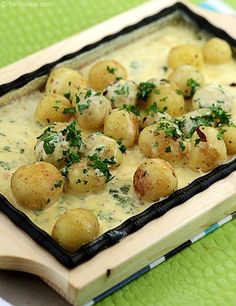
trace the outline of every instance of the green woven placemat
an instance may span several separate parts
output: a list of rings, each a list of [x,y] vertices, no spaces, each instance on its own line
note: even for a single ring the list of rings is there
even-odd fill
[[[236,219],[180,253],[169,260],[110,296],[97,305],[102,306],[111,305],[118,306],[134,305],[139,306],[172,306],[196,306],[232,306],[236,305]],[[14,1],[0,0],[0,68],[25,56],[52,44],[106,19],[147,1],[148,0],[66,0],[28,1]],[[235,0],[226,1],[236,8]],[[194,0],[194,4],[202,2]]]

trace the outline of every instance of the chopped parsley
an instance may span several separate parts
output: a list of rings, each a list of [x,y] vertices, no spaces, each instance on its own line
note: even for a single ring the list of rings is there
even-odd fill
[[[138,108],[136,106],[132,105],[124,104],[122,108],[120,109],[125,109],[129,112],[131,112],[137,116],[140,116],[140,112]]]
[[[113,179],[115,177],[110,173],[109,168],[109,161],[107,160],[102,161],[98,155],[96,154],[94,154],[87,157],[90,162],[91,162],[91,166],[96,170],[99,170],[106,178],[106,183]]]
[[[217,139],[219,140],[223,140],[225,132],[226,132],[226,129],[222,128],[221,127],[217,135]]]
[[[138,87],[137,98],[144,101],[147,101],[149,94],[154,90],[155,86],[152,82],[141,82]]]
[[[120,151],[123,153],[125,153],[127,149],[125,146],[125,144],[124,146],[122,142],[124,141],[121,139],[120,138],[117,142],[117,143],[119,146]]]
[[[80,149],[83,143],[81,133],[81,131],[77,129],[77,122],[78,121],[74,120],[62,131],[62,135],[66,135],[66,140],[70,143],[70,147],[74,147]]]
[[[127,85],[123,85],[125,86],[119,86],[115,91],[114,89],[114,94],[115,92],[118,96],[119,95],[127,97],[129,96],[129,86]]]
[[[109,66],[106,67],[106,68],[109,73],[111,74],[115,74],[115,73],[117,70],[117,68]]]
[[[65,98],[70,99],[71,93],[69,92],[65,93],[64,92],[64,97],[67,97]]]
[[[197,146],[201,141],[201,139],[200,138],[196,138],[195,141],[195,145],[193,146]]]
[[[45,129],[45,131],[41,135],[36,138],[39,139],[42,141],[43,141],[43,147],[46,154],[49,155],[53,153],[55,149],[55,139],[57,136],[57,132],[52,130],[53,126],[49,126],[49,127]]]
[[[60,188],[62,185],[63,181],[61,180],[57,181],[56,181],[54,185],[55,188]]]
[[[68,108],[64,108],[63,113],[64,114],[75,114],[76,112],[76,108],[75,107],[72,107]]]
[[[165,152],[168,153],[172,151],[170,146],[168,146],[167,148],[166,146]]]
[[[11,168],[9,163],[4,161],[0,161],[0,167],[1,167],[5,170],[10,170]]]
[[[187,80],[186,84],[190,89],[190,93],[187,98],[192,98],[192,97],[196,91],[200,86],[200,84],[196,81],[193,79],[191,78]]]

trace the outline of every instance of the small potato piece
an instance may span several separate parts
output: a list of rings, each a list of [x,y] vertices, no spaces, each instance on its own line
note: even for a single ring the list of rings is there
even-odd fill
[[[183,65],[191,65],[196,67],[199,69],[201,69],[203,65],[203,61],[204,62],[201,50],[196,46],[190,44],[186,44],[184,45],[180,45],[175,47],[171,49],[168,58],[168,64],[171,68],[175,69],[180,66]]]
[[[89,72],[89,79],[91,87],[95,90],[104,90],[107,86],[115,81],[120,78],[125,79],[127,79],[127,74],[126,70],[121,64],[116,61],[112,60],[104,60],[106,61],[101,61],[92,66]]]
[[[209,84],[202,87],[196,91],[192,99],[192,105],[193,109],[197,109],[211,107],[213,106],[220,107],[225,110],[225,111],[230,112],[232,107],[232,101],[233,103],[232,97],[221,85],[215,84]]]
[[[76,163],[72,165],[69,169],[68,176],[67,175],[68,181],[68,182],[66,190],[68,193],[78,195],[86,193],[93,190],[98,189],[105,185],[106,181],[106,176],[98,169],[94,169],[87,159],[83,159],[78,163]]]
[[[69,121],[72,116],[72,114],[68,113],[64,114],[64,110],[67,109],[71,108],[71,103],[68,99],[63,96],[59,95],[49,95],[43,97],[37,106],[35,113],[35,117],[38,122],[45,124],[49,124],[55,122],[65,122]]]
[[[194,93],[194,91],[195,87],[201,87],[204,83],[204,78],[202,74],[195,66],[187,65],[183,65],[176,68],[169,77],[169,80],[177,84],[185,98],[191,98]],[[194,83],[194,84],[195,85],[194,90],[192,84]]]
[[[137,116],[130,112],[125,109],[114,109],[108,113],[105,118],[104,123],[104,134],[118,141],[118,140],[122,140],[123,144],[128,147],[130,147],[134,146],[137,142],[139,131],[139,124]]]
[[[137,90],[137,86],[133,81],[127,80],[120,80],[112,84],[108,85],[103,94],[110,100],[113,108],[120,108],[124,105],[135,105],[136,103]]]
[[[155,104],[152,105],[155,107],[149,107],[149,109],[141,114],[141,127],[144,128],[151,125],[155,123],[158,123],[160,120],[165,119],[171,120],[171,116],[168,113],[159,111],[155,106]]]
[[[151,158],[161,158],[168,161],[172,164],[178,164],[184,157],[186,153],[186,143],[182,138],[183,134],[178,128],[178,126],[172,122],[168,120],[162,120],[155,124],[151,125],[143,129],[140,134],[138,143],[140,150],[144,153],[146,157]]]
[[[189,165],[193,170],[197,171],[207,172],[212,170],[225,161],[227,157],[226,147],[224,141],[218,139],[218,135],[219,131],[214,128],[210,127],[204,127],[202,126],[197,129],[192,136],[190,141],[191,147],[189,154]]]
[[[153,201],[158,201],[162,197],[166,197],[173,193],[173,192],[177,190],[178,185],[178,181],[177,176],[173,168],[167,161],[160,159],[148,159],[141,163],[138,167],[134,174],[133,179],[133,184],[135,192],[139,195],[141,199],[152,202]]]
[[[65,249],[70,252],[74,252],[84,245],[95,239],[99,232],[99,224],[97,218],[93,212],[86,209],[80,208],[76,209],[72,209],[68,210],[59,217],[54,226],[52,232],[52,238],[60,245]]]
[[[58,200],[62,193],[64,181],[59,171],[52,164],[44,162],[41,162],[30,165],[20,166],[13,175],[11,179],[11,187],[14,195],[17,201],[18,205],[30,210],[36,210],[45,208],[48,205],[52,205]]]
[[[156,86],[156,87],[149,95],[146,104],[147,107],[149,107],[153,104],[156,103],[159,110],[167,112],[170,116],[174,116],[173,117],[182,115],[184,113],[184,109],[185,105],[184,99],[179,88],[175,83],[167,81],[168,80],[161,80]]]
[[[111,104],[109,100],[101,94],[94,91],[90,89],[84,89],[76,94],[76,102],[78,110],[76,114],[76,118],[77,118],[80,126],[85,129],[90,130],[95,130],[99,129],[103,127],[105,115],[111,110]]]
[[[85,139],[85,149],[84,151],[85,155],[90,155],[97,154],[101,160],[105,160],[105,159],[110,161],[110,166],[112,167],[113,166],[117,167],[118,166],[122,163],[123,157],[118,144],[115,140],[102,134],[102,133],[97,132],[90,135],[90,136]]]
[[[176,118],[182,122],[181,132],[182,131],[186,137],[190,137],[197,127],[198,127],[203,124],[202,123],[204,118],[209,118],[211,115],[211,110],[206,108],[202,108],[197,110],[189,112],[178,118]],[[216,126],[214,121],[206,120],[208,125]]]
[[[77,127],[77,123],[75,120],[70,123],[58,123],[47,127],[41,135],[37,138],[37,142],[34,148],[35,154],[38,161],[45,161],[51,163],[58,168],[61,168],[64,164],[65,158],[71,153],[79,153],[83,146],[83,142],[82,139],[81,134]],[[67,137],[68,133],[71,136]]]
[[[232,56],[232,53],[230,45],[224,40],[223,40],[216,37],[209,39],[208,41],[204,46],[202,50],[204,58],[205,61],[212,64],[222,64],[227,62],[231,60]]]
[[[236,127],[234,126],[223,126],[222,129],[224,133],[223,139],[225,143],[227,149],[227,153],[231,155],[236,154]]]
[[[46,85],[45,90],[46,95],[58,94],[64,96],[66,96],[71,102],[73,98],[77,91],[87,87],[87,82],[84,78],[81,73],[76,70],[70,68],[64,67],[60,67],[52,70],[49,75]]]

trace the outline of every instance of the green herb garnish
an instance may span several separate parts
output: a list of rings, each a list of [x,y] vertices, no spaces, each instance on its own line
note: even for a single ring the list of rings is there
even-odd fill
[[[125,146],[125,144],[124,146],[122,142],[124,141],[121,139],[120,138],[117,142],[117,143],[119,146],[120,151],[123,153],[125,153],[127,149]]]
[[[153,90],[155,87],[155,85],[151,82],[141,82],[138,87],[137,98],[144,101],[147,101],[149,95]]]

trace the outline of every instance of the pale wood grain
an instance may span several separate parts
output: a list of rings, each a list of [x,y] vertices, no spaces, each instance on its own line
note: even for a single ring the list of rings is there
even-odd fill
[[[65,268],[46,251],[39,246],[26,234],[12,223],[6,216],[0,213],[0,269],[11,269],[24,271],[38,275],[42,278],[70,302],[75,305],[80,305],[90,300],[97,295],[164,254],[210,225],[236,210],[236,173],[232,173],[229,177],[216,183],[205,191],[194,197],[179,207],[172,210],[161,218],[150,223],[137,232],[129,236],[116,245],[100,253],[92,259],[72,270]],[[103,23],[45,49],[0,70],[0,83],[5,83],[15,79],[22,74],[32,71],[46,63],[53,61],[68,53],[72,52],[107,35],[117,31],[130,23],[135,23],[144,17],[150,15],[164,7],[172,4],[176,1],[169,0],[167,1],[152,1]],[[236,36],[236,19],[230,15],[226,17],[219,14],[205,11],[190,5],[193,10],[208,18],[214,24],[223,28],[232,36]],[[111,269],[111,274],[107,278],[107,269]]]

